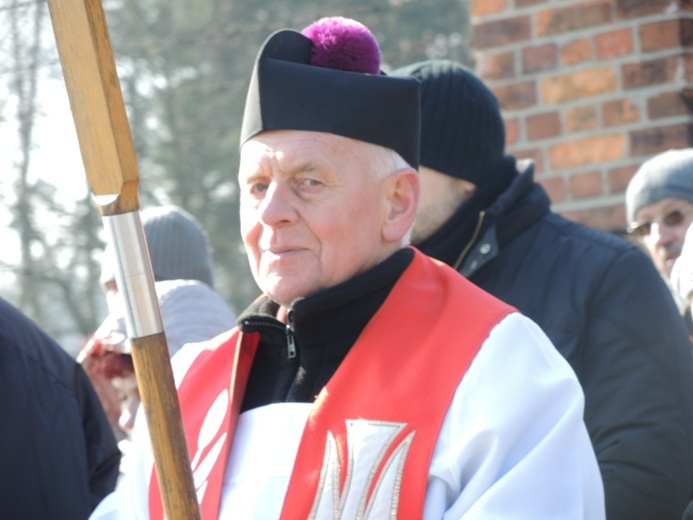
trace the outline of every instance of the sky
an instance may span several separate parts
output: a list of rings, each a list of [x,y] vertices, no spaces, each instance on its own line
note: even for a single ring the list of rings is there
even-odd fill
[[[43,107],[45,113],[36,129],[35,139],[39,146],[37,151],[32,170],[36,175],[59,187],[61,195],[71,200],[77,200],[83,197],[87,189],[86,179],[75,128],[64,83],[58,80],[49,80],[44,84],[43,99]]]

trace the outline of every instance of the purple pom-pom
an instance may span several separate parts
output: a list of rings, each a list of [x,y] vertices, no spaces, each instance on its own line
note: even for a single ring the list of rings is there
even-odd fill
[[[320,67],[346,71],[376,74],[380,74],[380,67],[381,55],[378,42],[368,28],[354,20],[342,17],[326,17],[315,22],[303,29],[302,34],[314,42],[314,46],[311,64]]]

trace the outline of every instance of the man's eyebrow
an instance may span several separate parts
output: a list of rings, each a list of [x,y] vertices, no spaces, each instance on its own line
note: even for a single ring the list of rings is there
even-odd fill
[[[313,161],[308,161],[310,162],[299,163],[295,169],[297,171],[314,171],[318,168],[317,167]]]

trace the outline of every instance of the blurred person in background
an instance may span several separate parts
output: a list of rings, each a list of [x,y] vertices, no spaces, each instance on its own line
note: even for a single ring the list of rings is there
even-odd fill
[[[115,488],[121,456],[113,433],[99,399],[82,367],[49,336],[11,304],[0,298],[0,451],[0,517],[8,519],[30,519],[85,520],[101,499]]]
[[[672,149],[657,155],[643,163],[629,183],[626,193],[626,211],[631,235],[641,242],[665,281],[669,284],[674,263],[681,253],[687,232],[693,222],[693,147],[684,149]],[[689,335],[693,340],[693,322],[690,311],[690,305],[676,290],[672,290],[672,294],[687,325]]]
[[[684,241],[680,254],[673,264],[671,275],[671,283],[672,289],[681,299],[686,305],[686,318],[689,322],[693,322],[693,318],[692,314],[693,310],[693,226],[689,226]],[[689,504],[684,517],[685,520],[693,520],[693,499]]]
[[[655,156],[642,164],[629,183],[626,193],[626,209],[630,232],[641,239],[646,247],[658,271],[668,280],[674,263],[681,252],[687,231],[693,221],[693,148],[672,149]]]
[[[608,520],[679,520],[693,489],[693,364],[685,330],[667,288],[643,251],[609,233],[591,229],[552,212],[548,195],[534,177],[534,164],[505,154],[505,129],[498,103],[490,89],[464,66],[447,60],[428,60],[392,71],[390,75],[418,78],[421,82],[422,133],[421,138],[421,198],[411,241],[423,252],[450,265],[475,284],[513,306],[536,322],[574,369],[585,393],[585,421],[594,447],[604,483]]]
[[[208,340],[232,328],[235,324],[234,313],[214,289],[213,269],[206,234],[200,224],[191,214],[176,206],[167,205],[142,210],[141,217],[155,280],[155,286],[170,355],[174,355],[186,344]],[[101,282],[105,290],[110,313],[83,348],[78,357],[93,382],[109,414],[109,419],[122,451],[126,453],[140,399],[125,322],[125,310],[116,285],[112,251],[107,247],[102,268]]]

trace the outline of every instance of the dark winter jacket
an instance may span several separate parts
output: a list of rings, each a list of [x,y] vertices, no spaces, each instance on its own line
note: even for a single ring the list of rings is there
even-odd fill
[[[638,248],[619,237],[574,223],[550,211],[550,200],[541,186],[533,181],[533,167],[527,162],[505,191],[480,213],[465,242],[450,242],[451,230],[442,230],[419,246],[422,250],[452,264],[472,282],[515,307],[539,324],[576,372],[585,392],[585,421],[597,455],[605,487],[608,520],[680,520],[693,488],[693,359],[687,333],[671,295],[649,258]],[[458,230],[467,224],[458,221]]]
[[[0,451],[0,517],[7,519],[75,520],[86,519],[101,499],[114,489],[119,471],[120,454],[115,439],[100,402],[81,366],[55,342],[5,300],[0,299]]]

